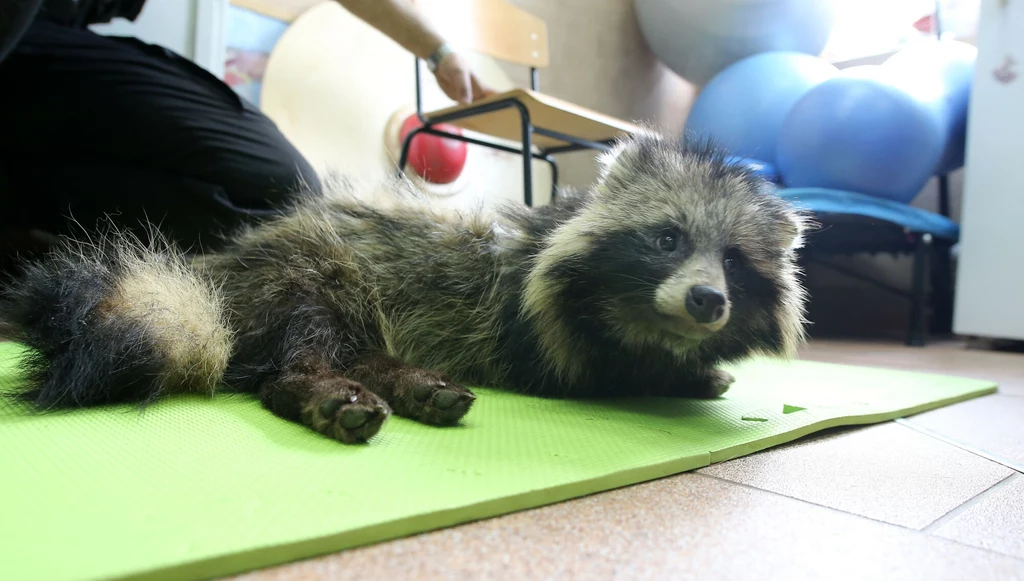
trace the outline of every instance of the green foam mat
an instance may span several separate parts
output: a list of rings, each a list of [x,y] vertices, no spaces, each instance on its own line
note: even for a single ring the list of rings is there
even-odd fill
[[[399,418],[389,419],[381,433],[366,446],[344,446],[273,416],[247,395],[168,399],[142,412],[131,405],[36,416],[10,404],[0,412],[0,579],[61,581],[132,578],[188,580],[231,574],[547,504],[694,469],[777,445],[829,427],[880,422],[996,391],[995,383],[959,378],[800,361],[785,363],[757,360],[730,368],[739,380],[725,398],[712,401],[654,399],[607,402],[552,401],[484,389],[462,427],[432,428]],[[0,389],[10,389],[18,379],[13,367],[21,347],[0,343]]]

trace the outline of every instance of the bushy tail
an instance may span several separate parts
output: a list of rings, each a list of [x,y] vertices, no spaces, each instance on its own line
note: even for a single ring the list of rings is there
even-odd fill
[[[162,241],[145,245],[131,235],[111,230],[96,242],[65,241],[44,261],[27,265],[21,277],[6,289],[0,302],[0,322],[9,327],[10,338],[31,348],[21,367],[28,383],[25,395],[41,408],[81,407],[124,402],[149,402],[165,393],[183,391],[212,392],[224,373],[231,351],[231,334],[225,322],[224,306],[214,286],[195,275],[184,256]]]

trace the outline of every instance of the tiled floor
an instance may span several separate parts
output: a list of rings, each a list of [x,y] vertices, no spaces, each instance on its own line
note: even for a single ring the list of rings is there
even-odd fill
[[[747,579],[953,579],[957,580],[1024,579],[1024,445],[1024,355],[970,350],[957,343],[936,344],[920,350],[889,343],[815,342],[803,352],[807,359],[946,373],[1000,381],[1000,393],[883,425],[832,431],[784,446],[689,473],[560,504],[244,575],[238,581],[337,579]]]

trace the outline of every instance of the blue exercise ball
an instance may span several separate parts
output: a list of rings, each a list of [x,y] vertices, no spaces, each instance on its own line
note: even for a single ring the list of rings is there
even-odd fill
[[[931,40],[918,43],[898,52],[881,65],[880,71],[884,81],[905,91],[941,118],[945,128],[945,143],[943,153],[934,171],[938,174],[944,174],[962,167],[964,163],[969,100],[977,56],[977,48],[964,42],[945,40]]]
[[[634,0],[635,11],[640,29],[648,45],[657,57],[679,76],[696,85],[703,85],[729,65],[749,56],[768,51],[794,51],[818,56],[829,41],[835,16],[835,0]]]
[[[929,180],[942,153],[944,140],[942,124],[929,110],[903,91],[880,80],[871,78],[862,71],[855,75],[838,76],[816,86],[794,105],[784,122],[777,147],[777,167],[788,187],[820,187],[857,192],[905,203],[911,202]]]
[[[839,73],[839,76],[850,78],[861,78],[880,79],[880,70],[879,65],[869,64],[867,65],[858,65],[842,69]]]
[[[756,159],[771,164],[776,164],[775,148],[782,124],[791,107],[813,87],[836,75],[838,71],[835,66],[817,57],[795,52],[773,51],[749,57],[731,65],[717,75],[700,91],[687,117],[685,129],[688,138],[710,138],[735,155]]]
[[[780,183],[780,178],[777,171],[773,165],[763,161],[755,159],[732,155],[728,155],[725,160],[727,164],[743,167],[751,173],[768,181],[775,183]]]

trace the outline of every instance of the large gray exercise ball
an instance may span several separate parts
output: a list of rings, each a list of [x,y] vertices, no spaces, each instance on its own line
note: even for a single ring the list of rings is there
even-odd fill
[[[655,55],[681,77],[696,85],[702,85],[731,64],[749,56],[766,51],[788,51],[819,55],[828,41],[833,25],[836,0],[634,0],[636,13],[642,33]]]

